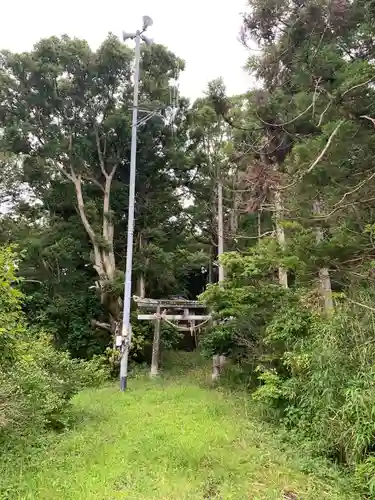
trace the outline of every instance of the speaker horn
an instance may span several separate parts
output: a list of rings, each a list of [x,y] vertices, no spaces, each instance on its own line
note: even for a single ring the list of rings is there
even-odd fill
[[[153,21],[151,17],[147,16],[143,16],[142,21],[143,19],[143,29],[147,29],[149,27],[153,25]]]
[[[122,34],[123,41],[124,41],[134,38],[136,36],[135,33],[131,33],[123,31]]]

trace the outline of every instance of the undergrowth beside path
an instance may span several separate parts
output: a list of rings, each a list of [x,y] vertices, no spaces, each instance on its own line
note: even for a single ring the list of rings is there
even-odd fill
[[[287,449],[266,425],[259,422],[249,414],[251,404],[247,399],[197,384],[191,374],[150,381],[142,377],[132,381],[126,395],[119,392],[117,386],[110,386],[97,390],[86,390],[74,399],[74,411],[80,418],[69,431],[52,437],[44,447],[32,448],[15,453],[0,464],[0,490],[2,499],[75,500],[111,500],[120,499],[143,500],[199,500],[203,499],[244,500],[300,499],[307,500],[353,500],[361,498],[353,493],[338,472],[299,455],[296,450]]]

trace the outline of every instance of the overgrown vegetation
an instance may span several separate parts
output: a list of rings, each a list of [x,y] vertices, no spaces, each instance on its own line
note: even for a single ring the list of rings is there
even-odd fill
[[[81,416],[68,433],[57,436],[41,449],[23,450],[23,453],[0,465],[0,492],[10,500],[24,497],[43,499],[54,497],[61,499],[97,499],[127,497],[137,500],[222,498],[240,500],[245,498],[278,499],[284,495],[297,495],[307,499],[352,500],[360,498],[338,471],[323,462],[304,457],[287,445],[270,429],[251,418],[251,404],[246,397],[226,394],[201,386],[209,367],[205,366],[195,372],[193,368],[197,361],[196,356],[180,356],[167,359],[174,370],[165,381],[151,382],[142,376],[137,380],[133,379],[131,389],[125,397],[114,387],[84,391],[74,401],[74,412]],[[176,368],[192,369],[188,375],[176,375]]]
[[[52,345],[51,338],[47,333],[28,326],[21,309],[23,294],[13,285],[19,281],[15,275],[19,258],[12,247],[1,247],[0,252],[0,344],[1,348],[0,365],[0,441],[3,447],[12,435],[24,436],[29,433],[38,432],[47,427],[59,428],[64,427],[65,411],[72,396],[87,386],[101,385],[106,379],[106,372],[95,359],[88,361],[72,360],[67,352],[56,350]]]
[[[350,468],[356,473],[362,493],[374,496],[374,355],[373,261],[374,257],[372,180],[375,139],[374,128],[374,24],[361,17],[372,9],[371,2],[283,2],[276,4],[263,0],[249,2],[251,12],[245,16],[242,34],[245,43],[256,43],[261,51],[249,59],[249,67],[261,82],[260,89],[249,93],[242,113],[226,98],[221,82],[210,87],[215,109],[231,123],[236,132],[234,138],[237,165],[244,165],[241,198],[247,199],[250,212],[257,214],[254,243],[250,248],[238,243],[222,260],[227,272],[225,284],[210,286],[201,298],[216,311],[217,325],[203,342],[206,353],[228,353],[241,367],[240,374],[265,417],[280,422],[304,440],[313,441],[314,451]],[[249,213],[241,216],[249,225]]]
[[[161,111],[138,128],[138,142],[134,263],[134,294],[159,298],[175,295],[200,296],[215,314],[213,327],[200,340],[206,356],[223,354],[232,360],[226,374],[235,388],[246,386],[253,406],[316,454],[338,463],[354,474],[360,493],[375,499],[374,313],[375,209],[373,192],[375,145],[375,20],[373,1],[249,0],[241,32],[242,42],[249,47],[248,71],[258,80],[257,87],[240,96],[227,96],[222,80],[212,81],[205,96],[192,103],[176,93],[176,81],[185,64],[174,53],[156,43],[142,48],[140,80],[140,105]],[[103,380],[103,355],[113,375],[117,372],[118,354],[112,350],[113,336],[120,326],[122,301],[129,167],[133,51],[111,34],[95,52],[84,40],[53,37],[40,41],[31,51],[21,54],[3,51],[0,60],[0,287],[0,428],[3,436],[12,429],[27,435],[31,427],[64,426],[64,412],[72,395],[87,383]],[[140,363],[149,361],[153,325],[137,322],[134,310],[132,358]],[[187,345],[191,339],[167,327],[161,332],[164,350]],[[226,252],[217,260],[222,235]],[[223,265],[226,280],[216,284]],[[221,211],[224,231],[218,230]]]

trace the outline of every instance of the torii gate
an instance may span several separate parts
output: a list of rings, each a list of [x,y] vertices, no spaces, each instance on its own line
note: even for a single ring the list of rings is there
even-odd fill
[[[154,321],[155,326],[153,339],[152,356],[150,376],[155,376],[159,374],[160,340],[160,324],[162,320],[169,324],[180,331],[190,331],[192,335],[204,325],[211,320],[211,315],[207,314],[207,307],[197,301],[181,299],[152,299],[133,296],[133,299],[137,305],[137,307],[143,311],[138,314],[138,319],[143,320]]]

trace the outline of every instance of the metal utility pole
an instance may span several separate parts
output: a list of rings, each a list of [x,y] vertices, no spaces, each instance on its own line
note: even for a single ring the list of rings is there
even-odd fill
[[[127,245],[124,291],[123,316],[121,337],[116,339],[116,344],[121,348],[120,371],[120,387],[121,391],[125,391],[127,387],[128,361],[131,339],[131,323],[130,319],[131,307],[133,244],[135,192],[136,166],[137,135],[138,121],[138,101],[139,79],[140,53],[140,48],[141,40],[148,44],[151,41],[142,34],[154,23],[149,16],[143,16],[143,28],[135,33],[123,33],[123,40],[134,39],[135,43],[134,89],[132,113],[131,155],[130,162],[129,191],[128,214]]]

